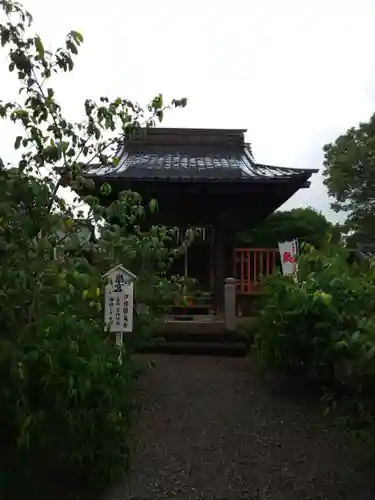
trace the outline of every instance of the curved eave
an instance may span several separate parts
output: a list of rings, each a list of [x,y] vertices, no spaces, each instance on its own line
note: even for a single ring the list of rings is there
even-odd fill
[[[163,171],[163,175],[157,176],[153,170],[149,175],[135,176],[125,175],[117,175],[115,173],[97,175],[91,172],[85,176],[97,182],[102,183],[104,182],[124,184],[129,183],[134,183],[138,184],[151,182],[162,183],[220,183],[239,184],[270,183],[274,184],[280,183],[284,184],[290,182],[299,184],[302,187],[309,187],[311,183],[310,178],[313,173],[317,173],[318,169],[310,170],[296,171],[291,175],[289,170],[288,175],[267,176],[259,175],[224,176],[196,175],[184,175],[179,171],[174,174],[167,175]]]

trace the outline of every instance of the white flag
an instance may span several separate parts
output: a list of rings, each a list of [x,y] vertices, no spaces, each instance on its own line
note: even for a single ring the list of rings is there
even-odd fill
[[[288,276],[295,275],[297,268],[297,240],[292,240],[292,241],[280,243],[278,244],[282,266],[283,275]]]

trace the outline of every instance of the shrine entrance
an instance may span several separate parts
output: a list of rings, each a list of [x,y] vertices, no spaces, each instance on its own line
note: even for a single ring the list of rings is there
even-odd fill
[[[190,278],[196,281],[194,288],[204,292],[212,292],[214,287],[213,264],[213,254],[214,232],[212,227],[193,228],[196,233],[194,240],[186,250],[185,253],[175,260],[171,269],[171,274],[176,274]]]

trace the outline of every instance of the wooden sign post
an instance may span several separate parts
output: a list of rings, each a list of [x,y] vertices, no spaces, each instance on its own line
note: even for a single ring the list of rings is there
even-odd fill
[[[134,300],[134,281],[137,277],[123,266],[118,265],[106,273],[104,277],[107,277],[108,283],[105,288],[105,306],[104,310],[105,318],[105,323],[110,332],[116,334],[116,344],[121,347],[123,343],[123,336],[124,332],[132,332],[133,328]]]

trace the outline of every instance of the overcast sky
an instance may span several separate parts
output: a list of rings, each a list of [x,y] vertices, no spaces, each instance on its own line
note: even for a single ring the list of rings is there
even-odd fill
[[[167,113],[163,126],[183,127],[247,128],[247,141],[252,143],[256,160],[263,163],[308,168],[322,168],[322,146],[362,120],[367,120],[375,110],[375,0],[107,0],[103,2],[88,0],[24,0],[24,4],[34,15],[36,29],[42,37],[46,46],[55,47],[61,44],[66,33],[72,29],[82,32],[86,40],[73,73],[62,77],[56,82],[59,100],[73,119],[81,116],[83,100],[88,97],[96,98],[102,95],[127,97],[144,103],[160,91],[166,99],[188,97],[188,108]],[[287,207],[312,205],[334,220],[338,217],[329,211],[329,201],[320,177],[316,174],[310,189],[299,192],[288,202]],[[17,88],[14,76],[8,75],[6,59],[0,57],[0,100],[14,99]],[[0,122],[0,143],[2,156],[12,161],[13,129]]]

